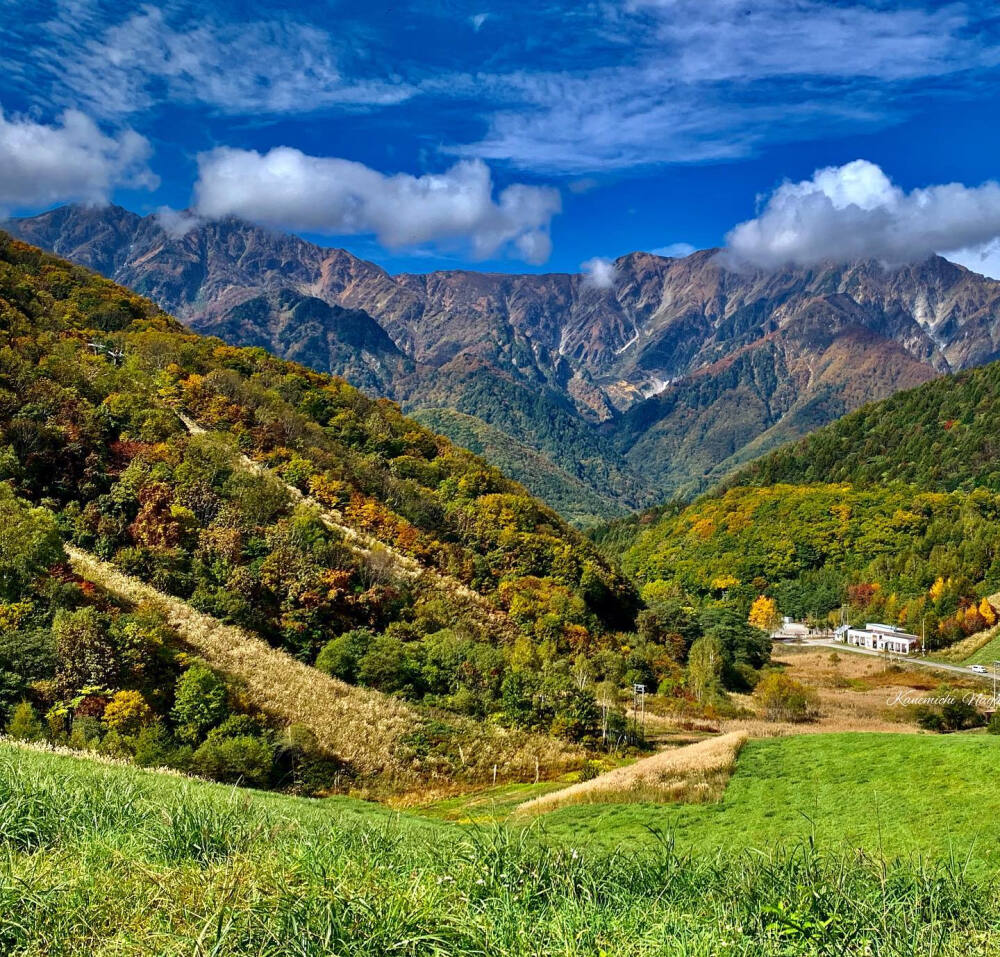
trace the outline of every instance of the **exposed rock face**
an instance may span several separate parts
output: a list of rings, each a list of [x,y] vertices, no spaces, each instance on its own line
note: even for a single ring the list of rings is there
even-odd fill
[[[638,252],[619,258],[614,289],[598,289],[577,274],[518,275],[452,271],[396,276],[350,254],[232,220],[198,224],[181,236],[166,233],[155,217],[141,217],[120,208],[65,207],[8,225],[13,233],[143,292],[193,327],[239,344],[261,345],[281,355],[344,375],[363,388],[398,399],[409,408],[452,409],[510,433],[605,498],[610,511],[700,487],[736,464],[865,403],[934,376],[1000,357],[1000,284],[939,258],[896,270],[865,262],[772,272],[734,270],[715,249],[675,260]]]

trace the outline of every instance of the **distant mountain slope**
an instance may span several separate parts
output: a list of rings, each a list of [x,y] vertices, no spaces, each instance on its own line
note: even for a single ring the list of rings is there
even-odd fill
[[[594,494],[608,502],[606,514],[706,487],[738,464],[863,404],[924,381],[931,375],[981,364],[1000,356],[1000,284],[939,258],[890,271],[872,261],[770,272],[733,270],[714,249],[677,260],[636,252],[616,260],[614,287],[601,289],[580,274],[511,275],[455,271],[395,276],[350,254],[235,221],[195,222],[183,236],[166,232],[155,217],[140,217],[119,208],[68,207],[10,224],[14,233],[87,265],[151,297],[194,328],[216,331],[234,343],[255,343],[336,373],[403,402],[407,409],[450,408],[504,431],[510,427],[510,400],[483,401],[492,391],[509,392],[511,383],[538,398],[530,412],[518,399],[519,416],[526,415],[515,438],[587,486],[583,498],[570,500],[570,514],[591,514]],[[289,319],[297,310],[309,313],[304,327]],[[362,335],[358,309],[372,320]],[[314,299],[336,308],[324,314]],[[398,353],[374,329],[380,326]]]
[[[449,409],[430,408],[413,412],[412,418],[436,432],[449,435],[456,443],[495,464],[514,479],[531,488],[568,520],[584,526],[595,525],[614,508],[613,500],[594,491],[584,482],[560,468],[543,455],[514,438],[508,433],[476,417]]]
[[[364,311],[332,305],[317,297],[304,295],[287,287],[242,302],[218,317],[199,323],[199,331],[216,335],[228,342],[248,346],[260,346],[271,352],[319,370],[337,372],[358,387],[379,394],[390,394],[395,383],[414,372],[415,365],[393,342],[381,326]]]
[[[924,489],[945,490],[985,488],[1000,492],[1000,363],[993,363],[934,381],[864,407],[793,444],[782,447],[733,476],[729,485],[768,485],[780,482],[801,483],[820,481],[849,482],[866,485],[902,480]]]
[[[837,326],[835,318],[826,313],[812,322],[800,320],[677,382],[675,387],[627,411],[610,431],[629,464],[651,483],[662,482],[666,493],[688,495],[703,491],[745,462],[831,421],[863,403],[934,378],[935,370],[913,358],[902,346],[850,321]],[[669,478],[664,472],[664,462],[670,463]]]

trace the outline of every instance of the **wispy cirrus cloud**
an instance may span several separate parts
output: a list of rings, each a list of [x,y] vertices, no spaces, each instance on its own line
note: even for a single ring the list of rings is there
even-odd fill
[[[531,263],[543,263],[551,252],[549,225],[562,206],[558,190],[514,183],[495,194],[491,172],[483,161],[462,160],[442,173],[417,176],[406,174],[387,175],[365,165],[340,158],[311,156],[289,147],[277,147],[263,154],[250,150],[221,148],[199,155],[199,175],[195,190],[194,214],[208,218],[234,216],[274,227],[335,235],[373,234],[381,244],[391,249],[424,244],[467,247],[476,259],[504,253]]]
[[[951,75],[993,68],[1000,62],[995,26],[983,24],[989,11],[983,4],[953,4],[905,7],[848,3],[721,0],[632,0],[600,7],[603,22],[590,24],[592,31],[601,31],[613,55],[579,64],[566,55],[566,64],[559,70],[519,70],[470,78],[470,85],[489,105],[482,113],[487,132],[478,141],[454,147],[456,153],[504,160],[525,168],[575,173],[670,163],[742,158],[766,143],[802,139],[883,124],[906,114],[905,96],[915,83],[946,82]]]
[[[788,76],[870,77],[889,82],[959,72],[979,63],[996,64],[997,58],[983,38],[970,31],[981,3],[908,4],[832,3],[827,0],[800,0],[792,5],[785,0],[712,0],[629,0],[624,9],[644,18],[649,26],[648,39],[673,62],[676,79],[685,82],[743,81]],[[960,52],[973,60],[955,58]]]
[[[260,5],[215,3],[207,7],[180,0],[122,10],[106,0],[60,0],[56,13],[19,45],[35,67],[24,72],[23,85],[51,103],[81,108],[100,118],[130,117],[163,103],[194,105],[234,117],[303,115],[329,108],[374,110],[412,100],[424,136],[454,153],[559,175],[744,157],[768,143],[802,139],[883,125],[907,114],[910,96],[1000,66],[1000,43],[991,5],[979,0],[943,4],[922,0],[890,5],[869,0],[754,0],[597,0],[540,6],[528,21],[471,6],[456,18],[454,4],[412,4],[403,18],[377,17],[361,3],[340,4],[334,28],[323,5],[309,2],[278,15]]]
[[[46,43],[32,51],[38,68],[49,75],[52,99],[80,105],[92,114],[106,118],[123,117],[146,111],[162,102],[203,106],[228,115],[303,114],[334,105],[349,108],[376,107],[400,103],[415,94],[416,87],[388,71],[372,71],[368,76],[352,62],[351,45],[311,22],[296,20],[290,13],[256,21],[222,17],[176,2],[142,6],[137,10],[113,8],[121,13],[110,16],[106,7],[82,0],[62,4],[57,16],[45,24]]]

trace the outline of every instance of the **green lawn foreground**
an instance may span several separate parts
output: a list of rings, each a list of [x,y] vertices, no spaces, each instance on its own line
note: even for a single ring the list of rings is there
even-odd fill
[[[1000,901],[995,882],[950,862],[893,861],[801,845],[784,851],[764,842],[758,854],[678,854],[661,840],[634,840],[645,825],[678,824],[678,840],[702,851],[730,843],[742,817],[746,839],[774,841],[794,818],[768,813],[811,780],[813,810],[842,811],[826,833],[869,841],[863,814],[842,804],[844,794],[888,781],[922,785],[927,793],[950,777],[953,800],[938,799],[939,827],[980,833],[994,815],[995,802],[970,807],[989,793],[977,773],[988,766],[995,742],[986,738],[840,735],[757,742],[747,749],[726,801],[717,808],[567,808],[544,837],[564,839],[560,847],[539,840],[536,827],[458,826],[345,799],[309,800],[238,789],[0,743],[0,954],[16,955],[282,955],[578,957],[586,955],[664,955],[758,957],[762,954],[990,955],[1000,953]],[[926,794],[914,832],[933,808]],[[608,856],[597,850],[613,843],[628,851]],[[591,839],[599,821],[594,809],[605,814],[599,841]],[[951,813],[965,799],[969,813]]]
[[[593,847],[646,846],[659,839],[653,833],[671,835],[680,850],[701,853],[744,848],[773,848],[778,842],[792,843],[813,837],[821,847],[862,848],[889,856],[917,854],[967,858],[981,872],[1000,870],[1000,737],[983,734],[940,735],[837,733],[754,740],[745,745],[722,802],[711,805],[588,805],[559,810],[545,816],[542,825],[549,840]]]

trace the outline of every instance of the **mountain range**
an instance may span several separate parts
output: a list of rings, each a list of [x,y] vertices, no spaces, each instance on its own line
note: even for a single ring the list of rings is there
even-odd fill
[[[718,250],[703,250],[677,260],[640,252],[617,258],[610,284],[579,274],[491,274],[460,270],[394,275],[351,254],[235,220],[192,221],[184,232],[118,207],[67,206],[4,225],[17,236],[76,261],[148,296],[197,331],[215,334],[233,344],[260,346],[398,401],[406,411],[498,465],[573,521],[583,524],[710,486],[743,463],[865,404],[943,374],[1000,357],[1000,284],[939,257],[895,269],[867,261],[769,272],[741,268]]]

